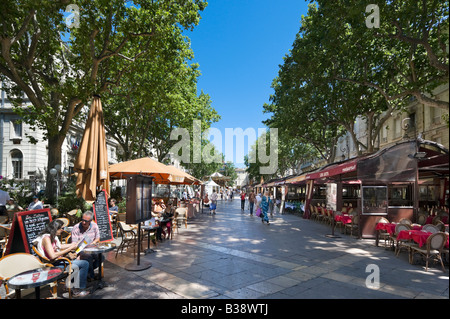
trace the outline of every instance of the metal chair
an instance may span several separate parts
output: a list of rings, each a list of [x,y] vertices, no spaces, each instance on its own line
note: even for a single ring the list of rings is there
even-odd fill
[[[136,231],[129,225],[122,221],[119,221],[118,223],[120,235],[121,235],[122,240],[118,248],[117,248],[115,257],[117,258],[117,254],[119,253],[119,249],[122,254],[124,248],[127,248],[134,247],[133,254],[134,257],[136,253],[137,235]]]

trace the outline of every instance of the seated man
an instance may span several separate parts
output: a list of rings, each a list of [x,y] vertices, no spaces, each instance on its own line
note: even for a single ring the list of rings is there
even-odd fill
[[[34,210],[43,209],[43,204],[39,199],[39,197],[35,195],[34,197],[33,195],[33,200],[28,207],[28,210]]]
[[[98,226],[93,220],[93,212],[87,210],[82,216],[81,222],[75,225],[72,230],[71,236],[72,242],[80,242],[87,234],[87,241],[91,244],[97,244],[100,240],[100,234]],[[88,276],[90,279],[94,279],[94,270],[99,266],[101,261],[98,260],[98,256],[95,254],[89,254],[82,252],[80,254],[80,259],[89,261],[89,271]]]
[[[117,213],[118,213],[118,206],[116,204],[116,200],[112,198],[109,201],[109,210],[110,214]]]

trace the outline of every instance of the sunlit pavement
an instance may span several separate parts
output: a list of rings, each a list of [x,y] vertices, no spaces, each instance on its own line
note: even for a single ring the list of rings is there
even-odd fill
[[[375,247],[374,240],[360,240],[335,230],[336,237],[329,236],[332,228],[322,223],[303,219],[297,215],[276,214],[270,220],[270,225],[262,224],[261,219],[240,210],[240,199],[231,201],[218,201],[217,215],[210,215],[207,208],[188,221],[187,229],[182,226],[172,239],[159,243],[156,252],[141,256],[141,263],[151,262],[153,266],[145,270],[131,271],[124,269],[125,265],[136,262],[132,250],[116,255],[115,251],[108,253],[104,265],[104,279],[108,286],[93,293],[88,299],[284,299],[449,299],[449,280],[448,265],[444,274],[439,264],[432,264],[427,273],[422,262],[417,257],[414,265],[409,264],[406,250],[402,251],[398,257],[381,243],[379,247]]]

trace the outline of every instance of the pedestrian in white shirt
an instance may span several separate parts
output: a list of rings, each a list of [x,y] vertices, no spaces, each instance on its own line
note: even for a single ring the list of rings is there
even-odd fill
[[[218,196],[217,192],[214,190],[210,198],[211,202],[210,210],[212,210],[209,212],[215,214]]]

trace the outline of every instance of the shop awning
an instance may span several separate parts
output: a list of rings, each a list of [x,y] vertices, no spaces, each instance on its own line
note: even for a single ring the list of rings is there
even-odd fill
[[[300,183],[306,180],[306,175],[308,174],[301,174],[303,175],[296,176],[286,180],[285,183],[288,184],[295,184]]]
[[[356,171],[358,159],[353,159],[343,163],[342,163],[326,167],[319,171],[308,174],[305,175],[305,180],[317,179],[324,178],[328,178],[336,175],[343,174],[351,172]]]

